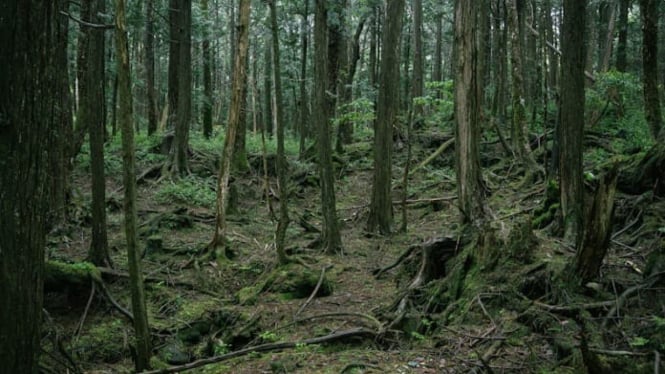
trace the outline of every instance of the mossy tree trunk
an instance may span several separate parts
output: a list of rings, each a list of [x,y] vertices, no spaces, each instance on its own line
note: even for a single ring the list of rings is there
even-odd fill
[[[371,201],[367,227],[367,231],[372,232],[377,231],[385,235],[390,234],[392,230],[393,220],[392,191],[392,165],[393,127],[397,125],[397,116],[399,108],[400,87],[399,87],[400,41],[405,0],[395,0],[387,3],[385,15],[385,26],[382,43],[383,47],[381,55],[377,115],[374,128],[374,169]]]
[[[289,195],[286,171],[286,163],[284,147],[284,124],[282,92],[280,55],[279,46],[279,35],[277,9],[276,0],[268,0],[270,11],[272,42],[273,70],[273,79],[275,90],[276,132],[277,138],[277,159],[276,164],[279,192],[280,213],[276,233],[276,247],[279,263],[283,265],[289,262],[285,249],[285,243],[286,231],[289,225],[288,202],[288,195]]]
[[[43,298],[44,252],[48,211],[49,185],[48,152],[57,147],[62,138],[54,137],[51,129],[58,119],[55,115],[59,99],[58,78],[55,70],[58,20],[58,3],[54,1],[26,0],[13,0],[0,2],[0,44],[4,47],[0,57],[0,150],[0,243],[0,358],[3,373],[39,373],[40,332]]]
[[[214,255],[218,258],[227,258],[226,247],[226,232],[227,228],[226,219],[226,211],[229,194],[229,182],[232,169],[231,165],[235,148],[235,143],[241,117],[239,113],[242,109],[243,91],[247,81],[246,72],[247,55],[249,48],[249,20],[251,9],[251,0],[241,0],[239,4],[239,15],[240,21],[238,29],[238,42],[234,61],[231,104],[218,181],[216,207],[216,226],[214,236],[209,248],[215,251]]]
[[[137,222],[135,158],[134,145],[134,134],[132,114],[132,102],[130,73],[129,52],[127,48],[127,35],[125,13],[125,0],[116,0],[116,50],[118,81],[118,119],[121,125],[124,174],[123,173],[125,230],[127,246],[128,266],[130,275],[131,299],[136,341],[136,358],[135,365],[138,372],[148,369],[151,355],[151,339],[148,322],[142,272],[138,245]]]
[[[327,95],[329,78],[328,73],[328,51],[327,29],[327,11],[326,0],[316,0],[314,36],[315,53],[314,62],[314,111],[315,115],[314,119],[318,127],[318,158],[321,192],[321,203],[323,219],[322,242],[325,253],[336,253],[342,250],[342,245],[337,216],[332,157],[332,150],[330,136],[330,118],[332,110]]]

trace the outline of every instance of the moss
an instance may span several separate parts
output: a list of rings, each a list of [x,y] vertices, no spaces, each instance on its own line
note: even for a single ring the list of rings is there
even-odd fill
[[[236,293],[236,297],[240,305],[254,305],[257,303],[260,290],[253,286],[248,286],[250,287],[245,287],[240,290]]]
[[[109,363],[114,363],[120,361],[125,357],[129,356],[129,347],[123,343],[126,339],[126,332],[122,321],[118,319],[113,320],[98,322],[91,328],[89,332],[81,336],[79,340],[74,340],[71,347],[71,351],[82,361],[95,361]]]
[[[319,280],[320,274],[296,264],[290,264],[279,268],[270,273],[263,284],[262,291],[269,291],[283,294],[289,298],[304,298],[309,296],[314,290]],[[325,276],[316,296],[322,297],[331,295],[333,290],[332,284]]]
[[[86,262],[80,262],[71,264],[58,261],[47,261],[45,268],[45,276],[44,281],[47,289],[60,290],[73,285],[86,287],[90,286],[90,280],[101,281],[101,273],[93,264]]]

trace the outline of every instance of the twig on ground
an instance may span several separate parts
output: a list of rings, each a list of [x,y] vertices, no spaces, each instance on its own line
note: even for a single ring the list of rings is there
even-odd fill
[[[146,371],[141,372],[144,374],[167,374],[181,372],[224,361],[234,358],[244,356],[256,352],[265,352],[288,349],[304,346],[324,343],[351,337],[358,336],[375,337],[378,333],[364,328],[354,328],[323,336],[303,340],[296,342],[291,342],[271,343],[247,348],[221,355],[199,360],[186,364],[177,366],[173,366],[169,368]]]
[[[318,281],[313,291],[309,297],[298,310],[294,315],[294,319],[306,308],[316,295],[318,292],[322,284],[327,270],[333,267],[334,266],[329,264],[322,268],[320,276]]]
[[[95,280],[91,278],[91,291],[85,308],[74,334],[76,338],[78,338],[81,332],[90,307],[95,293],[96,287]]]

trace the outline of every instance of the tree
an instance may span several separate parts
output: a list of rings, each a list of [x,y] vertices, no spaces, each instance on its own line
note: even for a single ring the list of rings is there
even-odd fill
[[[168,45],[169,45],[168,68],[167,96],[168,116],[168,129],[173,130],[176,125],[176,112],[178,107],[179,85],[178,72],[179,74],[179,58],[180,54],[179,49],[180,44],[179,29],[180,12],[181,0],[169,0],[168,12],[169,34]]]
[[[240,111],[242,110],[243,88],[247,83],[246,70],[247,57],[249,46],[249,20],[251,9],[251,0],[240,0],[239,7],[239,20],[237,50],[234,54],[235,58],[233,74],[231,105],[229,112],[229,116],[217,187],[216,210],[216,227],[213,239],[208,248],[214,251],[215,258],[227,258],[226,243],[226,211],[229,192],[229,183],[236,138],[240,120]]]
[[[132,116],[132,103],[129,56],[125,14],[125,0],[115,0],[116,28],[116,60],[118,76],[118,119],[121,124],[122,137],[124,201],[125,232],[127,245],[128,266],[130,275],[131,298],[136,344],[136,358],[135,365],[137,373],[150,368],[151,346],[151,337],[148,322],[141,262],[138,245],[136,195],[136,182],[133,121]]]
[[[309,0],[304,0],[303,3],[304,8],[300,25],[301,52],[300,59],[299,95],[299,130],[300,134],[299,149],[299,158],[303,158],[305,151],[305,142],[308,132],[308,128],[307,124],[309,119],[308,103],[306,81],[307,69],[308,30]]]
[[[392,183],[392,164],[393,126],[397,126],[397,111],[399,107],[399,49],[405,0],[395,0],[387,3],[385,15],[385,27],[383,35],[378,99],[374,141],[374,169],[371,201],[367,229],[370,233],[378,230],[382,235],[390,234],[392,230],[393,216],[391,187]]]
[[[422,38],[423,20],[423,9],[422,0],[412,0],[413,18],[413,74],[411,90],[411,98],[422,97],[424,94],[424,67]],[[414,106],[414,115],[417,119],[422,116],[422,106],[418,105]]]
[[[577,243],[581,236],[583,221],[583,193],[582,158],[584,119],[585,99],[584,95],[586,50],[584,33],[579,30],[585,30],[586,10],[586,0],[564,0],[563,5],[564,15],[563,20],[561,42],[562,47],[560,92],[559,124],[556,136],[559,140],[559,160],[558,169],[560,181],[560,197],[565,237]]]
[[[642,56],[643,76],[642,74],[645,116],[653,137],[656,139],[665,138],[663,127],[660,105],[660,97],[658,85],[658,0],[640,0],[640,8],[642,23]]]
[[[147,93],[148,131],[148,135],[153,134],[157,129],[157,112],[156,103],[155,80],[154,42],[155,38],[154,19],[154,0],[146,0],[145,7],[145,61],[146,87]]]
[[[203,87],[203,133],[205,138],[209,139],[212,135],[212,57],[210,43],[211,34],[207,25],[204,27],[202,47],[203,67]],[[202,0],[201,5],[201,10],[207,19],[209,16],[209,0]]]
[[[321,189],[321,201],[323,220],[323,225],[321,242],[325,252],[330,253],[341,251],[342,246],[336,210],[336,203],[332,159],[332,151],[330,137],[330,120],[332,109],[328,96],[328,65],[327,16],[326,0],[316,0],[315,16],[314,39],[315,56],[314,61],[314,121],[318,128],[318,151],[319,173]]]
[[[88,254],[88,260],[96,265],[111,265],[110,255],[109,257],[106,224],[106,205],[104,159],[104,135],[105,121],[103,108],[104,100],[104,75],[105,63],[104,48],[100,47],[104,45],[104,30],[87,26],[81,25],[81,36],[82,40],[79,45],[85,48],[79,61],[79,107],[77,120],[82,123],[79,127],[88,129],[89,135],[92,182],[92,238]],[[102,24],[99,14],[105,11],[104,0],[84,0],[81,4],[82,20],[91,24]]]
[[[0,89],[3,93],[0,97],[0,236],[0,329],[0,359],[3,373],[39,373],[40,332],[43,298],[44,253],[48,210],[49,185],[48,152],[64,139],[51,136],[50,127],[56,126],[57,78],[54,72],[57,42],[56,33],[59,5],[56,1],[18,0],[0,2],[0,43],[4,46],[0,58]]]
[[[182,176],[188,173],[189,130],[191,115],[191,96],[192,78],[191,55],[191,14],[192,0],[179,0],[178,24],[179,26],[178,64],[177,81],[177,104],[175,116],[175,134],[174,141],[171,152],[171,169],[173,173],[178,176]]]
[[[279,44],[279,33],[276,0],[268,0],[270,11],[272,42],[273,72],[273,79],[275,91],[275,101],[277,144],[277,172],[279,192],[280,212],[276,234],[276,248],[280,264],[286,264],[288,261],[285,248],[285,243],[286,231],[289,225],[288,202],[289,193],[286,172],[286,163],[284,147],[284,121],[281,76],[281,70]]]
[[[625,72],[627,67],[627,51],[628,29],[628,14],[632,0],[619,0],[619,12],[618,27],[619,31],[618,35],[616,59],[616,69],[620,72]]]
[[[454,21],[455,39],[455,76],[454,89],[455,107],[454,111],[456,124],[455,131],[456,171],[457,186],[461,223],[466,224],[473,224],[478,226],[485,220],[485,207],[483,185],[480,167],[479,144],[480,139],[479,104],[482,91],[476,66],[478,62],[478,55],[476,17],[478,9],[475,1],[456,0],[455,5]]]

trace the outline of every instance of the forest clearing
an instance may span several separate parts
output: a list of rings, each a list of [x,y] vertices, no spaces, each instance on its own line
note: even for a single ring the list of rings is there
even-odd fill
[[[0,55],[0,89],[0,227],[0,373],[495,373],[661,373],[665,348],[665,134],[662,111],[665,73],[663,38],[665,3],[654,0],[304,1],[198,0],[103,0],[59,1],[27,0],[0,4],[0,37],[9,50]]]

